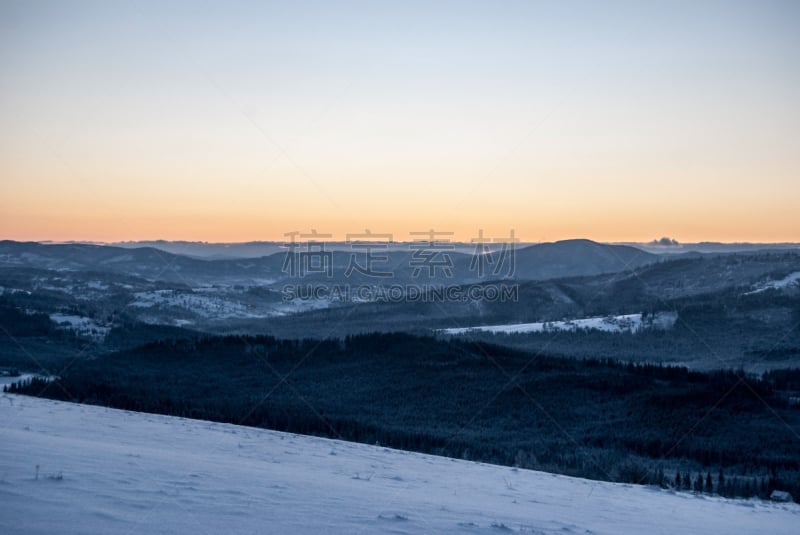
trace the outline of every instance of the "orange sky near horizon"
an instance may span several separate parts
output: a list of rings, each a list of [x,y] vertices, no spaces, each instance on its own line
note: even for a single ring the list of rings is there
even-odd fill
[[[221,243],[237,243],[253,241],[284,241],[286,234],[292,231],[330,233],[332,241],[344,241],[347,233],[360,233],[367,229],[374,233],[392,233],[394,241],[410,241],[416,238],[409,233],[430,230],[452,232],[451,241],[469,242],[482,229],[486,237],[500,239],[508,237],[511,230],[523,242],[544,242],[575,238],[585,238],[601,242],[646,242],[667,236],[686,244],[707,241],[733,243],[777,243],[800,242],[800,237],[789,228],[785,233],[776,232],[773,224],[760,218],[756,213],[739,215],[759,224],[749,224],[743,228],[725,226],[723,218],[702,226],[696,222],[687,223],[666,217],[662,225],[651,220],[640,226],[634,217],[627,219],[598,216],[596,222],[574,221],[558,224],[556,219],[543,217],[503,224],[492,221],[457,221],[454,225],[438,217],[433,224],[420,219],[414,222],[386,217],[332,222],[322,217],[314,217],[307,220],[294,214],[281,217],[259,219],[258,215],[205,213],[197,214],[143,216],[138,212],[126,214],[103,209],[90,215],[50,214],[36,214],[27,221],[21,216],[6,222],[6,214],[0,215],[0,226],[7,231],[0,238],[21,241],[71,241],[104,242],[164,240]],[[776,216],[779,221],[792,215]],[[20,227],[14,231],[14,224]]]
[[[678,2],[660,6],[634,2],[549,5],[511,2],[373,4],[354,2],[304,4],[229,2],[197,7],[191,2],[126,4],[83,2],[0,3],[0,239],[105,242],[160,239],[217,242],[280,241],[288,231],[318,229],[338,240],[364,229],[393,233],[396,241],[410,240],[409,232],[431,229],[454,232],[453,240],[468,241],[482,228],[487,236],[505,236],[511,228],[522,241],[537,242],[581,237],[606,242],[647,242],[667,235],[681,242],[800,242],[800,33],[800,3],[773,2]]]

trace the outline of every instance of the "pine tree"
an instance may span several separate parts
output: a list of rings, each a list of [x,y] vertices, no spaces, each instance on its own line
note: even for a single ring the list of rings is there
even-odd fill
[[[739,477],[736,477],[728,480],[728,484],[730,488],[729,496],[734,497],[741,497],[742,493],[742,486],[741,481]]]
[[[677,490],[681,490],[682,486],[682,484],[680,472],[676,472],[675,481],[675,489]]]
[[[710,472],[707,472],[705,483],[705,492],[711,494],[714,492],[713,487],[713,482],[712,477]]]
[[[700,494],[703,490],[703,481],[702,474],[698,473],[696,480],[695,478],[694,487],[694,491]]]

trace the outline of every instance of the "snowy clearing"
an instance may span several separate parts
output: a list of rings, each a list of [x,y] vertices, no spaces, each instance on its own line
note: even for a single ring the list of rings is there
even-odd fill
[[[646,328],[667,329],[672,328],[677,319],[677,314],[672,312],[660,312],[646,318],[643,322],[642,314],[633,314],[576,319],[571,320],[499,325],[489,325],[444,329],[439,332],[446,334],[462,334],[472,331],[512,334],[562,331],[597,330],[614,333],[627,332],[636,332]]]
[[[791,288],[796,286],[800,286],[800,271],[791,273],[782,279],[776,280],[771,280],[755,285],[753,290],[745,293],[744,295],[750,295],[762,292],[771,289],[782,290]]]
[[[49,314],[50,319],[60,327],[76,332],[78,335],[88,337],[102,341],[107,335],[111,328],[100,324],[88,317],[83,316],[58,313]]]
[[[250,316],[245,306],[240,303],[220,298],[194,294],[172,290],[158,290],[146,292],[138,292],[134,294],[135,300],[130,306],[143,308],[160,307],[176,307],[184,309],[205,318],[215,318],[220,319]]]
[[[167,290],[159,290],[134,293],[135,300],[129,306],[152,311],[150,315],[138,318],[149,323],[163,323],[179,325],[170,315],[175,308],[182,309],[199,320],[257,319],[294,314],[308,310],[328,307],[331,303],[321,300],[295,300],[288,302],[252,302],[248,304],[228,298],[244,292],[233,288],[209,287],[202,287],[191,291]],[[192,319],[182,325],[195,324]]]
[[[115,410],[5,394],[0,397],[0,414],[3,436],[0,442],[0,532],[7,534],[178,533],[494,533],[502,532],[623,534],[796,533],[800,518],[800,505],[726,499],[665,491],[647,487],[599,482],[392,450],[385,448],[214,423]]]

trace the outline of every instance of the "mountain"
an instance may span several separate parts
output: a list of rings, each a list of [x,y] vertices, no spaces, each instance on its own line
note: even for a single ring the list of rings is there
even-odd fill
[[[106,245],[84,244],[44,244],[29,242],[1,241],[0,246],[0,267],[29,267],[61,271],[80,271],[109,272],[140,277],[150,280],[167,281],[189,285],[227,279],[256,282],[277,277],[281,271],[282,255],[274,255],[257,259],[221,260],[204,260],[170,253],[153,247],[125,248]]]
[[[146,247],[154,248],[174,254],[204,259],[234,259],[257,258],[270,255],[283,250],[281,242],[254,242],[232,243],[216,243],[181,241],[151,240],[153,241],[132,241],[111,243],[108,245],[130,249]]]
[[[529,246],[516,251],[517,273],[515,278],[527,280],[539,280],[577,276],[583,276],[632,270],[659,260],[659,255],[646,252],[631,246],[603,244],[584,239],[573,239]]]
[[[665,255],[687,253],[693,252],[698,253],[742,253],[747,252],[751,253],[759,251],[783,251],[792,250],[796,251],[800,250],[800,244],[796,243],[728,243],[710,242],[688,243],[674,243],[666,244],[658,242],[651,242],[649,243],[621,243],[624,245],[629,245],[648,252]]]
[[[473,263],[473,253],[464,253],[465,247],[422,251],[415,244],[396,245],[388,250],[372,250],[371,255],[385,257],[372,265],[374,271],[391,273],[391,277],[376,277],[369,273],[347,272],[352,262],[366,267],[366,251],[357,247],[346,250],[330,250],[331,273],[312,273],[305,277],[299,277],[299,282],[334,282],[339,283],[381,285],[418,283],[461,284],[506,277],[521,280],[534,280],[593,275],[629,270],[658,260],[658,255],[647,253],[630,246],[601,244],[587,240],[568,240],[559,242],[523,247],[513,252],[513,260],[507,256],[502,267],[499,251],[494,252],[494,264],[488,265],[485,273],[480,274]],[[291,274],[283,270],[287,256],[285,250],[261,257],[212,259],[172,253],[156,247],[124,247],[90,244],[43,244],[32,242],[1,241],[0,246],[0,267],[24,267],[64,271],[90,271],[119,273],[153,280],[168,281],[190,285],[220,282],[267,285],[292,278]],[[430,272],[424,259],[442,262]],[[183,248],[178,241],[173,249],[193,252],[192,248]],[[302,247],[299,254],[309,254]]]

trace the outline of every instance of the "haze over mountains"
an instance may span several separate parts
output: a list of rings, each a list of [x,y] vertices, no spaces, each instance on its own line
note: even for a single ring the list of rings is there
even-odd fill
[[[67,244],[43,244],[32,242],[1,241],[0,246],[0,265],[33,267],[46,269],[110,271],[148,277],[229,278],[242,277],[256,280],[271,277],[281,277],[281,271],[286,255],[286,247],[281,243],[213,245],[158,242],[148,245],[128,244],[124,246],[71,243]],[[516,266],[520,271],[512,277],[527,280],[606,273],[635,268],[657,260],[658,256],[629,246],[602,244],[588,240],[567,240],[553,243],[517,246],[515,250]],[[453,272],[463,274],[455,280],[469,279],[469,264],[476,246],[467,244],[448,244],[449,248],[441,250],[452,258]],[[385,254],[389,257],[384,264],[405,271],[413,253],[409,243],[387,245]],[[325,250],[332,253],[334,270],[346,267],[352,254],[360,254],[359,249],[345,243],[325,244]]]
[[[56,269],[109,271],[153,278],[231,278],[241,277],[256,280],[272,277],[279,278],[287,250],[283,242],[260,242],[236,244],[210,244],[198,242],[130,242],[108,245],[103,244],[18,242],[6,240],[0,242],[0,265]],[[589,240],[575,239],[532,245],[518,244],[515,249],[516,269],[513,278],[524,280],[535,280],[611,273],[635,268],[658,261],[660,254],[695,255],[702,252],[748,252],[772,250],[799,250],[800,244],[714,244],[679,245],[667,247],[648,244],[627,245],[598,243]],[[410,243],[386,243],[387,265],[403,269],[411,257]],[[473,244],[451,243],[443,252],[451,256],[455,268],[467,267],[477,247]],[[351,255],[360,253],[352,244],[340,242],[325,243],[325,251],[333,252],[333,268],[346,267]],[[470,279],[465,269],[454,269],[464,279]],[[490,249],[497,251],[499,246],[489,244]]]
[[[193,241],[142,240],[104,243],[92,242],[97,245],[108,245],[126,248],[139,248],[150,247],[176,254],[211,259],[236,258],[256,258],[284,251],[285,242],[263,241],[228,243],[199,242]],[[718,253],[741,252],[770,249],[797,249],[800,245],[796,243],[728,243],[712,242],[682,243],[666,238],[649,242],[620,242],[613,245],[625,245],[654,254],[707,253]],[[457,251],[469,253],[475,251],[475,245],[470,243],[453,242]],[[329,250],[351,250],[349,243],[332,241],[328,246]],[[409,242],[398,241],[390,244],[390,249],[407,249]],[[543,244],[529,243],[520,243],[518,248]],[[590,240],[562,240],[562,242]],[[88,242],[68,242],[72,243],[90,243]],[[54,242],[39,242],[49,244]]]

